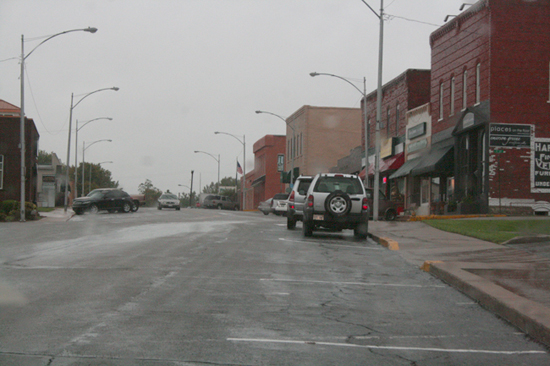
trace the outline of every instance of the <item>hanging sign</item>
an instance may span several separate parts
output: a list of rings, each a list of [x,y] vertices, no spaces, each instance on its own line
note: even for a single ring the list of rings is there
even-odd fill
[[[531,147],[532,125],[521,124],[491,123],[489,133],[489,143],[491,147],[502,147],[525,148]]]

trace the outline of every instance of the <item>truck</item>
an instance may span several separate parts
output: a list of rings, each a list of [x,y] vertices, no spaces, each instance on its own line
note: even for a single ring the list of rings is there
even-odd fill
[[[205,197],[203,203],[203,208],[210,208],[232,210],[239,210],[239,203],[232,201],[229,197],[225,196],[211,194]]]

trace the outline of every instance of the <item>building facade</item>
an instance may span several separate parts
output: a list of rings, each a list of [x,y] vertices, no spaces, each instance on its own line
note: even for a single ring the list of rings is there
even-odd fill
[[[550,209],[550,122],[550,1],[497,0],[480,0],[430,35],[432,65],[431,80],[432,136],[444,135],[453,139],[454,155],[454,173],[447,184],[454,187],[453,196],[446,194],[448,202],[452,199],[469,206],[477,212],[530,213],[534,210],[546,212]]]
[[[20,133],[20,108],[19,108],[0,99],[0,201],[11,200],[19,201],[21,198],[21,166]],[[25,173],[25,200],[29,202],[36,202],[37,198],[36,188],[37,186],[37,163],[39,134],[32,119],[25,118],[25,164],[26,168]]]
[[[299,175],[313,175],[323,172],[329,172],[333,167],[337,166],[338,160],[350,154],[351,150],[361,145],[361,132],[363,121],[361,109],[354,108],[317,107],[305,105],[286,119],[287,124],[286,137],[286,156],[285,169],[288,173],[293,167],[296,173],[294,179]]]

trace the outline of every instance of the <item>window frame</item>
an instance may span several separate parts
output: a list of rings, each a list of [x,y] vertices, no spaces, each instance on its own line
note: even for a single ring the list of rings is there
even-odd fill
[[[442,82],[440,82],[439,87],[439,121],[443,120],[444,112],[443,104],[444,90],[444,83]]]
[[[462,110],[465,110],[467,107],[467,85],[468,71],[466,70],[464,70],[463,75],[463,90],[462,101],[463,103]]]
[[[455,103],[455,78],[454,75],[451,79],[450,84],[450,111],[449,116],[453,116],[454,115]]]
[[[475,98],[476,104],[475,102],[476,105],[480,104],[481,100],[481,63],[478,63],[476,66],[476,100]]]

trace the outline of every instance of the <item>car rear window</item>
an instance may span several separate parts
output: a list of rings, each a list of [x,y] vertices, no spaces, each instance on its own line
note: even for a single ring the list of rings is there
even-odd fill
[[[336,191],[342,191],[348,194],[362,194],[363,190],[362,191],[361,183],[358,179],[340,176],[335,176],[333,177],[320,177],[317,182],[314,191],[319,192],[330,193]]]

